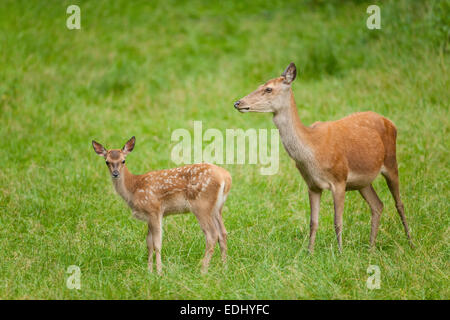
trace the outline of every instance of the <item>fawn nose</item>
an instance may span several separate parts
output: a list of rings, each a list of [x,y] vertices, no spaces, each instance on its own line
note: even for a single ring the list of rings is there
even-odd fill
[[[119,171],[117,170],[115,170],[112,172],[112,176],[115,178],[117,178],[119,175]]]
[[[234,107],[237,109],[239,106],[240,104],[241,106],[241,101],[239,100],[234,103]]]

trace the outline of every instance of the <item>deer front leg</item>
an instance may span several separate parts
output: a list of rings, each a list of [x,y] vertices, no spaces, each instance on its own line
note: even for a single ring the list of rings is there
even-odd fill
[[[156,257],[156,266],[157,272],[160,276],[162,273],[161,250],[162,244],[162,228],[161,224],[163,218],[158,215],[156,216],[151,216],[149,220],[149,226],[151,234],[152,242]]]
[[[334,208],[335,214],[334,219],[335,229],[338,245],[339,251],[342,252],[342,234],[343,216],[345,196],[345,184],[341,184],[333,187],[332,191],[334,203]]]
[[[317,192],[310,190],[309,191],[310,213],[311,211],[310,219],[310,233],[309,246],[308,248],[310,253],[312,254],[314,250],[314,247],[317,229],[318,229],[319,211],[320,207],[321,191]]]
[[[148,228],[148,232],[147,235],[146,240],[148,251],[148,268],[151,273],[153,270],[153,242],[151,230],[151,226],[149,224]]]

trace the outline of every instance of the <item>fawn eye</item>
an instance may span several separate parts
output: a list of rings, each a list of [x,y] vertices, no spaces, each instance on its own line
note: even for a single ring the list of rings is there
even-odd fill
[[[109,165],[110,164],[107,160],[106,163],[106,165]]]
[[[267,88],[266,87],[264,91],[267,93],[268,93],[272,92],[272,88],[268,87]]]
[[[125,164],[125,160],[124,161],[123,159],[122,164]]]

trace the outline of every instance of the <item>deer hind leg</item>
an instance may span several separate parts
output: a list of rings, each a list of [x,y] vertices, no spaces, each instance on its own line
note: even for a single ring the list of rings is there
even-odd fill
[[[376,238],[378,231],[381,216],[383,209],[383,204],[376,193],[372,185],[366,187],[359,190],[361,195],[368,204],[371,210],[372,217],[371,222],[370,245],[372,248],[375,244]]]
[[[340,184],[333,187],[332,192],[334,203],[334,208],[335,214],[334,219],[335,229],[338,245],[339,251],[342,251],[342,236],[343,220],[343,216],[345,197],[345,184]]]
[[[214,217],[213,206],[208,206],[200,205],[192,210],[195,214],[202,230],[205,235],[206,243],[205,253],[204,257],[202,261],[202,265],[201,272],[205,274],[208,270],[209,264],[214,251],[215,246],[218,241],[219,237],[219,233],[217,229],[216,224]]]
[[[385,163],[385,167],[382,173],[386,181],[390,191],[394,199],[397,211],[400,217],[407,237],[411,247],[414,247],[410,234],[409,228],[407,223],[406,218],[404,211],[404,206],[402,202],[400,197],[399,186],[399,181],[397,163],[394,157],[394,162],[389,163]]]
[[[218,232],[219,242],[219,244],[221,252],[222,261],[225,265],[227,258],[227,232],[223,221],[222,212],[222,206],[217,213],[215,217],[216,228]]]
[[[385,139],[384,143],[385,147],[386,154],[385,158],[384,165],[381,172],[386,180],[387,184],[395,202],[397,211],[400,217],[406,234],[411,247],[414,247],[411,238],[409,229],[404,212],[404,207],[400,197],[399,186],[398,166],[397,162],[396,153],[396,139],[397,133],[395,128],[390,121],[384,121],[389,134],[387,135],[388,139]]]
[[[217,196],[216,203],[212,212],[215,225],[218,235],[219,243],[221,254],[223,264],[226,264],[227,256],[227,232],[223,221],[222,210],[228,194],[230,186],[230,181],[226,182],[221,182]]]
[[[204,231],[206,241],[205,254],[202,263],[202,267],[201,272],[205,274],[208,270],[211,258],[214,252],[215,246],[218,240],[218,233],[214,224],[214,223],[213,219],[207,219],[209,220],[201,222],[203,233]]]
[[[148,251],[148,268],[151,273],[153,270],[153,241],[152,237],[151,228],[152,227],[148,226],[148,231],[147,235],[146,240]]]

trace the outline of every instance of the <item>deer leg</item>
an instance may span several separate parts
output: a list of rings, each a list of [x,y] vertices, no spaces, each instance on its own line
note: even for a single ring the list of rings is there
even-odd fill
[[[383,209],[383,204],[376,193],[372,185],[366,187],[359,190],[360,194],[365,200],[368,204],[371,210],[372,219],[371,220],[371,225],[370,246],[374,247],[379,226],[381,216]]]
[[[211,224],[212,223],[208,223],[208,226],[206,231],[205,232],[206,242],[205,255],[202,262],[202,273],[207,273],[208,269],[212,255],[213,255],[214,249],[218,239],[218,235],[215,229]]]
[[[156,259],[156,266],[157,272],[160,276],[162,273],[161,250],[162,244],[162,227],[161,223],[163,218],[158,215],[159,216],[151,216],[149,220],[149,224],[152,236],[153,243],[153,247],[155,251]]]
[[[308,248],[310,253],[312,254],[314,250],[314,246],[315,242],[316,234],[318,227],[319,217],[320,201],[322,192],[321,191],[317,192],[310,190],[309,189],[310,214],[310,233],[309,246]]]
[[[153,270],[153,242],[151,230],[150,224],[148,227],[148,231],[147,235],[146,240],[148,251],[148,268],[151,273]]]
[[[394,167],[381,172],[386,181],[390,191],[395,201],[397,211],[401,219],[408,240],[411,247],[414,248],[410,234],[409,228],[407,223],[406,218],[404,211],[404,206],[402,202],[400,197],[399,186],[399,181],[397,165],[396,162]]]
[[[227,232],[224,225],[222,215],[222,208],[220,208],[218,214],[215,218],[216,225],[216,229],[218,233],[219,240],[219,244],[221,252],[222,261],[225,265],[226,264],[227,256]]]
[[[334,218],[335,230],[338,244],[338,248],[341,253],[342,249],[342,234],[343,220],[343,216],[345,197],[345,184],[335,185],[332,189],[332,193],[334,202],[334,208],[335,214]]]
[[[198,209],[194,212],[199,222],[201,228],[205,235],[206,243],[205,253],[204,257],[202,261],[202,265],[201,272],[205,274],[208,270],[209,264],[214,251],[215,246],[218,240],[218,233],[215,224],[213,216],[212,217],[213,212],[208,208],[210,210],[203,209]]]

